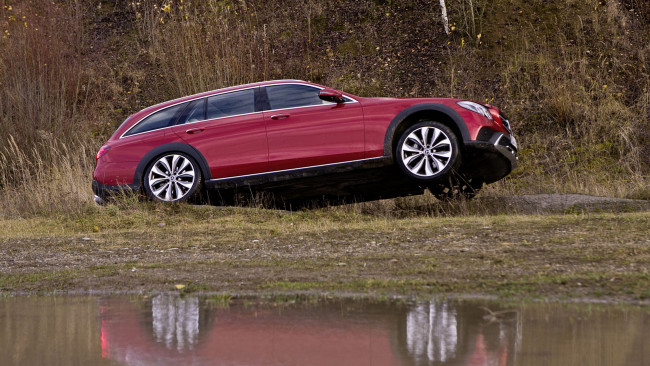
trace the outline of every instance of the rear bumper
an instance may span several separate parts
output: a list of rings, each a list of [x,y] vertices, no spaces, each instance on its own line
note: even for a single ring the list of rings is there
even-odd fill
[[[464,163],[463,170],[471,176],[479,178],[487,183],[491,183],[503,178],[509,174],[517,167],[518,159],[518,148],[515,143],[508,134],[500,133],[495,133],[486,141],[474,141],[466,143],[463,159]]]
[[[106,185],[99,182],[93,179],[92,184],[92,189],[95,195],[93,200],[98,204],[104,204],[112,198],[116,196],[137,192],[140,190],[140,186],[136,184],[126,185],[128,184],[120,185]]]
[[[94,195],[94,202],[99,205],[103,205],[107,203],[105,200],[100,197],[96,195]]]

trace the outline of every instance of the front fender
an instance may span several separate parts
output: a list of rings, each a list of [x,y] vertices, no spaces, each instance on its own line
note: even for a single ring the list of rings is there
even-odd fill
[[[456,130],[460,132],[463,143],[471,141],[469,130],[465,122],[458,112],[457,112],[452,108],[443,104],[435,103],[422,103],[420,104],[414,105],[405,109],[395,116],[388,126],[385,137],[384,146],[384,155],[392,157],[392,142],[395,136],[395,132],[400,124],[404,122],[409,117],[415,114],[428,111],[443,114],[448,118],[448,121],[438,121],[441,122],[446,122],[450,121],[456,126],[450,126],[451,128],[456,127]]]

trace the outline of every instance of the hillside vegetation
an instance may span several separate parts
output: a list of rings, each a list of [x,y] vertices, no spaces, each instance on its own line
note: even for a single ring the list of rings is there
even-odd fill
[[[0,0],[0,214],[25,216],[58,213],[84,213],[94,210],[90,185],[95,152],[128,115],[149,105],[196,92],[260,80],[296,78],[320,83],[363,96],[434,96],[468,98],[496,105],[508,113],[521,146],[520,168],[503,181],[488,187],[485,194],[573,192],[648,199],[650,94],[650,3],[641,0],[447,0],[451,34],[445,34],[438,0],[164,0],[102,1],[98,0],[20,1]]]

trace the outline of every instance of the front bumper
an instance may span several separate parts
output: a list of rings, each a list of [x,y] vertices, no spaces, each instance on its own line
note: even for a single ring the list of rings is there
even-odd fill
[[[497,132],[488,137],[485,141],[473,141],[465,143],[465,150],[463,156],[463,170],[471,176],[476,177],[482,180],[486,183],[491,183],[503,178],[509,174],[517,167],[518,159],[518,146],[515,139],[508,134]]]
[[[117,196],[122,196],[126,194],[131,194],[135,192],[139,192],[140,186],[136,184],[126,185],[128,184],[120,185],[106,185],[99,182],[93,179],[92,184],[92,189],[94,193],[94,201],[98,204],[104,204],[108,201]]]
[[[518,161],[518,146],[514,136],[510,135],[503,134],[499,134],[493,137],[490,142],[492,142],[497,150],[505,157],[510,161],[511,165],[511,171],[516,169]]]

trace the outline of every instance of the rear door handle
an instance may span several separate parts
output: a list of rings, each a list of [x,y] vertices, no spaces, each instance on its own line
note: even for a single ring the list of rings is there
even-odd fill
[[[190,129],[185,132],[188,134],[196,134],[204,131],[204,128],[196,128],[194,129]]]
[[[290,115],[286,114],[280,114],[278,115],[274,115],[270,117],[272,120],[276,120],[285,119],[290,117]]]

